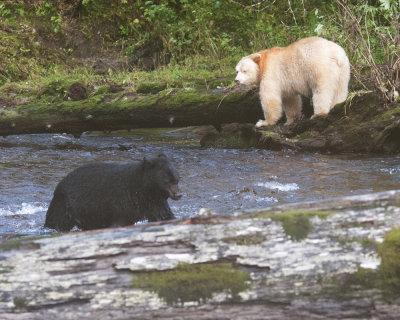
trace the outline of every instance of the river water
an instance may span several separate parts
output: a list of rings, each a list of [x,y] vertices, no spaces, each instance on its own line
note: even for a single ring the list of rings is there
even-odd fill
[[[400,189],[400,156],[392,157],[369,157],[358,155],[346,155],[336,156],[286,151],[212,149],[200,148],[198,136],[188,129],[165,130],[155,129],[151,130],[136,130],[129,132],[117,132],[110,135],[87,134],[78,139],[68,135],[25,135],[0,138],[0,240],[28,235],[41,235],[51,232],[43,227],[46,211],[56,185],[66,174],[82,164],[98,161],[123,162],[134,160],[141,160],[145,157],[165,153],[175,165],[181,176],[180,186],[183,196],[179,201],[169,200],[170,205],[177,218],[186,218],[194,216],[201,208],[208,208],[220,214],[229,214],[237,210],[267,207],[282,204],[305,201],[318,200],[396,189]]]

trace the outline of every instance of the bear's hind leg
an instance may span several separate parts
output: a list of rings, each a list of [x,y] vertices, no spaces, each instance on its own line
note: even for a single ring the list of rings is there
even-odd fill
[[[338,84],[333,100],[333,106],[339,103],[340,103],[344,102],[347,98],[348,94],[348,85],[350,77],[350,74],[348,70],[343,70],[343,71],[340,75],[338,80]]]
[[[286,121],[285,125],[289,125],[295,122],[300,119],[301,116],[302,104],[301,96],[297,94],[293,94],[293,95],[285,97],[283,100],[283,106],[286,116],[287,121]]]
[[[326,90],[317,90],[317,91],[313,93],[313,97],[312,98],[314,110],[314,115],[311,117],[312,119],[318,116],[322,116],[328,114],[333,105],[333,99],[334,91],[324,89]]]

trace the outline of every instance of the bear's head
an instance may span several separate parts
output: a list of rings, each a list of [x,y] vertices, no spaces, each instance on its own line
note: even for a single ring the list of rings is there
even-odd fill
[[[238,84],[250,86],[254,85],[258,85],[260,81],[260,69],[259,64],[261,56],[258,52],[249,56],[242,58],[239,62],[236,67],[236,75],[235,82]]]
[[[160,193],[163,196],[168,197],[174,200],[179,200],[181,196],[178,185],[180,177],[177,171],[174,166],[170,163],[168,159],[164,154],[161,154],[157,157],[149,159],[144,158],[143,163],[144,172],[145,172],[146,185],[153,190]]]

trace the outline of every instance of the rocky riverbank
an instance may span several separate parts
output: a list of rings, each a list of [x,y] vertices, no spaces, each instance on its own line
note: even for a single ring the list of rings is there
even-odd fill
[[[289,149],[305,151],[329,153],[343,153],[394,154],[400,154],[400,103],[385,104],[376,93],[369,92],[367,93],[352,93],[346,102],[336,106],[331,111],[328,116],[311,119],[305,118],[290,126],[286,126],[282,123],[262,130],[257,130],[251,125],[224,126],[222,131],[218,132],[211,128],[202,139],[202,146],[225,147],[254,147],[273,150]],[[305,105],[305,109],[310,109],[309,105]]]
[[[400,103],[385,104],[375,92],[352,92],[346,102],[338,105],[325,117],[309,119],[313,107],[306,103],[304,107],[306,116],[291,126],[285,126],[282,121],[275,126],[256,130],[253,124],[262,117],[262,113],[257,91],[234,87],[232,88],[207,90],[199,89],[164,89],[154,94],[149,88],[144,94],[130,89],[114,92],[110,89],[102,93],[97,93],[79,100],[59,100],[49,103],[48,99],[17,102],[11,102],[0,108],[0,135],[39,133],[70,133],[78,136],[83,132],[97,130],[105,131],[149,127],[177,127],[211,125],[209,129],[200,130],[202,137],[200,144],[205,147],[240,148],[254,147],[273,150],[290,149],[331,153],[350,153],[389,154],[394,155],[400,153]]]

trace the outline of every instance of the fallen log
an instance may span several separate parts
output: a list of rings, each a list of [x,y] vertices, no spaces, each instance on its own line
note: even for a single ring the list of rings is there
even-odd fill
[[[72,233],[36,239],[22,239],[0,243],[0,319],[6,319],[128,319],[369,319],[374,318],[397,319],[400,311],[400,301],[398,297],[398,279],[382,273],[381,266],[388,267],[382,242],[387,231],[400,223],[400,191],[390,191],[359,197],[349,197],[343,199],[283,206],[249,212],[239,212],[230,216],[218,216],[205,211],[190,220],[178,220],[121,228]]]
[[[178,127],[206,125],[212,125],[219,127],[221,123],[240,122],[254,122],[262,116],[262,112],[257,92],[236,88],[227,90],[219,89],[199,92],[194,90],[176,89],[167,89],[155,94],[142,94],[122,92],[93,97],[77,101],[64,101],[52,103],[36,101],[18,105],[5,106],[0,108],[0,135],[4,136],[18,134],[47,133],[69,133],[78,136],[85,131],[107,131],[131,129],[135,128]]]

